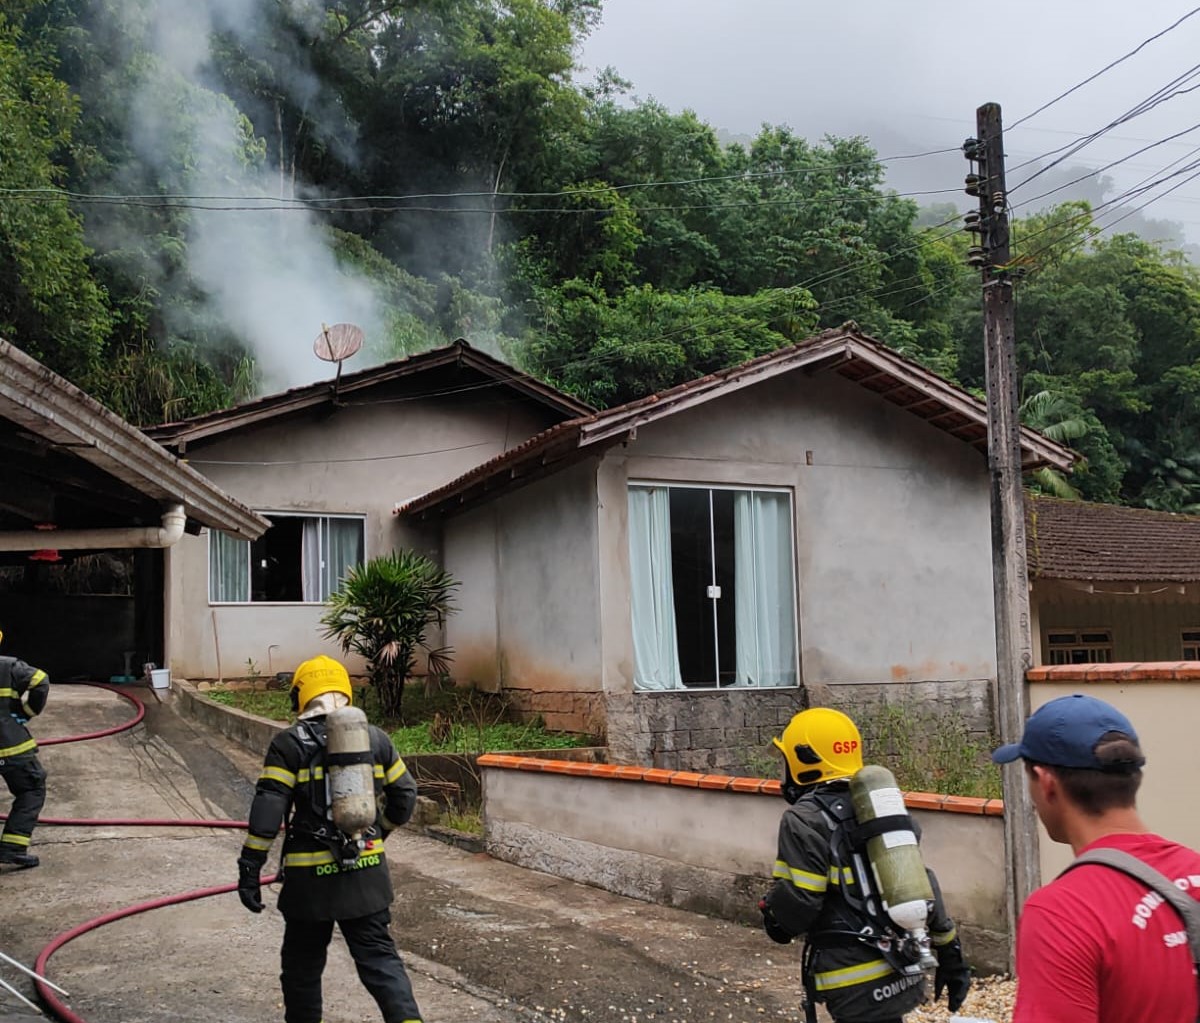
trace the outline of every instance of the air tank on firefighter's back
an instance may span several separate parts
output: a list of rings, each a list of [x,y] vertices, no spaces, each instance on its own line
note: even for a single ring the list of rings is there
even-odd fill
[[[327,717],[326,768],[330,810],[335,826],[343,833],[357,839],[375,822],[377,811],[373,761],[368,721],[362,709],[349,706],[332,711]]]
[[[867,839],[867,854],[880,896],[885,903],[888,916],[901,930],[910,932],[923,948],[923,958],[928,956],[927,920],[934,896],[915,834],[910,828],[899,827]],[[866,765],[853,775],[850,782],[850,792],[856,820],[860,826],[879,818],[907,815],[902,795],[891,771],[879,765]]]

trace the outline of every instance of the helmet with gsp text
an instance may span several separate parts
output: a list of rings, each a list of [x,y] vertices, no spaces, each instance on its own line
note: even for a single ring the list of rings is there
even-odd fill
[[[842,712],[829,708],[813,708],[796,714],[785,728],[781,736],[772,740],[786,758],[788,777],[799,787],[853,776],[863,765],[862,744],[860,734],[854,722]]]

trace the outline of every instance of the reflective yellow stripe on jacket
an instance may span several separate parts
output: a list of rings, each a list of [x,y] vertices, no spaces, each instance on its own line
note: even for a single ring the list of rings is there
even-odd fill
[[[287,853],[283,859],[284,867],[315,867],[323,865],[336,863],[337,859],[331,850],[319,850],[321,851]],[[379,840],[370,840],[359,853],[359,858],[368,856],[377,855],[383,851],[383,843]]]
[[[0,759],[11,757],[36,750],[37,745],[35,740],[30,739],[12,747],[0,748]]]
[[[883,958],[840,969],[814,973],[813,977],[815,989],[819,991],[828,991],[848,987],[881,979],[895,972]]]
[[[957,936],[956,928],[952,928],[948,931],[944,932],[930,932],[931,943],[935,946],[943,946],[952,942]]]
[[[828,877],[824,874],[820,874],[791,867],[784,860],[776,860],[773,872],[773,877],[779,879],[790,880],[794,886],[802,890],[820,893],[826,891],[828,886]]]

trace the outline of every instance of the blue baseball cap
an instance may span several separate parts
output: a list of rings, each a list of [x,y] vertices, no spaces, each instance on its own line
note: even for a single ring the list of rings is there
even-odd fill
[[[1131,722],[1118,709],[1103,701],[1081,693],[1053,699],[1036,710],[1027,720],[1021,742],[1003,745],[992,754],[992,760],[1000,765],[1022,758],[1050,766],[1099,770],[1127,770],[1144,765],[1144,757],[1138,763],[1106,764],[1101,762],[1093,750],[1108,732],[1121,732],[1137,744],[1137,737]]]

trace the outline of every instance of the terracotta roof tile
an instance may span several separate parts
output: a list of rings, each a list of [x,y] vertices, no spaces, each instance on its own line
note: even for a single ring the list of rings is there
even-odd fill
[[[1026,500],[1026,536],[1029,576],[1035,578],[1087,581],[1168,582],[1200,582],[1200,517],[1093,503],[1029,496]]]

